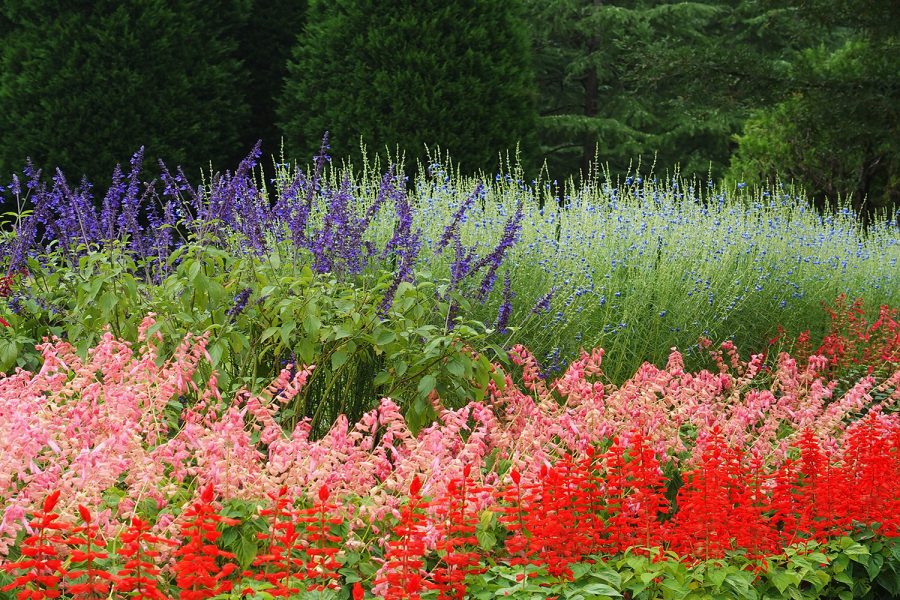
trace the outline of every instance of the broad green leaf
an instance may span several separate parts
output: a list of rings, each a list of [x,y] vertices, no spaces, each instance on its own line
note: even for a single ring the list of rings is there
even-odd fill
[[[396,334],[392,331],[384,329],[385,330],[380,331],[376,337],[375,341],[379,346],[383,346],[391,343],[396,340]]]
[[[427,396],[435,387],[437,382],[435,376],[429,374],[424,376],[420,381],[418,385],[418,391],[421,396]]]
[[[610,597],[620,597],[623,595],[609,585],[597,582],[591,582],[580,588],[583,592],[588,594],[605,596]]]
[[[343,366],[348,360],[348,355],[347,350],[341,349],[334,352],[331,357],[331,365],[333,370],[336,370]]]

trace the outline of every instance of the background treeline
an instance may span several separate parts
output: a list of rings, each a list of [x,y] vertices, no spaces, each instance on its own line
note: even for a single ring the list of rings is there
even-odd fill
[[[582,178],[607,165],[614,175],[637,170],[673,171],[752,184],[780,180],[798,182],[820,206],[844,196],[860,212],[896,207],[900,193],[900,3],[881,0],[718,0],[666,3],[637,0],[424,0],[383,3],[370,0],[146,0],[123,2],[108,0],[0,0],[0,178],[22,170],[28,155],[40,169],[59,167],[71,179],[84,175],[100,189],[109,183],[113,167],[143,145],[150,165],[158,158],[183,167],[190,180],[199,179],[200,170],[232,168],[259,138],[265,152],[294,159],[308,162],[329,130],[332,157],[358,159],[362,141],[370,154],[405,155],[407,171],[429,160],[424,147],[448,151],[462,172],[496,171],[501,153],[518,151],[527,176],[549,179]]]

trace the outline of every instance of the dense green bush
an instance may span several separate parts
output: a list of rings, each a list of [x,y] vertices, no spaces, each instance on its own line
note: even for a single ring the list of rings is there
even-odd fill
[[[496,168],[498,152],[513,149],[519,141],[524,148],[534,148],[531,139],[535,116],[533,82],[528,40],[519,2],[400,2],[387,8],[375,1],[311,1],[306,27],[295,48],[280,105],[280,117],[290,155],[304,159],[315,152],[325,130],[330,131],[334,154],[343,158],[359,148],[360,137],[376,151],[401,149],[409,159],[425,158],[424,145],[452,151],[466,171]]]
[[[243,0],[218,4],[215,10],[196,0],[129,2],[62,3],[33,0],[0,3],[5,29],[0,50],[0,171],[5,178],[22,167],[29,155],[41,169],[63,168],[77,182],[84,173],[94,183],[109,181],[111,166],[123,161],[141,144],[151,165],[157,156],[185,168],[195,178],[208,159],[219,168],[241,150],[238,141],[249,111],[243,93],[245,73],[235,54],[235,21],[246,15],[248,4]]]

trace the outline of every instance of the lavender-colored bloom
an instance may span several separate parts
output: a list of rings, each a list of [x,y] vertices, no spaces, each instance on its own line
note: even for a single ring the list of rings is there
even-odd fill
[[[8,301],[8,307],[14,314],[19,315],[22,313],[23,308],[21,304],[21,297],[17,294],[13,294]]]
[[[483,301],[491,291],[496,280],[496,275],[509,248],[514,244],[518,237],[524,212],[524,200],[520,196],[515,211],[508,219],[499,243],[492,252],[478,261],[472,268],[472,272],[476,272],[486,266],[487,270],[482,280],[478,293],[479,300]]]
[[[556,287],[552,287],[550,291],[540,298],[535,304],[530,313],[536,314],[547,313],[550,309],[550,304],[553,297],[556,291]]]
[[[504,276],[503,300],[498,312],[497,324],[497,328],[500,334],[504,335],[508,333],[507,325],[508,325],[512,310],[512,300],[515,295],[511,290],[511,279],[508,269]]]
[[[100,223],[101,236],[104,241],[111,241],[117,237],[116,225],[119,208],[126,192],[121,165],[117,164],[113,172],[111,185],[107,192],[102,204]]]
[[[458,283],[468,275],[472,271],[473,265],[477,256],[475,249],[466,250],[458,239],[454,239],[455,245],[455,258],[450,267],[451,276],[450,288],[454,289]]]
[[[379,312],[382,317],[386,317],[389,310],[392,305],[397,290],[402,281],[412,281],[413,270],[421,245],[421,231],[418,231],[410,237],[406,246],[400,253],[398,264],[393,281],[387,292],[380,307]]]
[[[138,220],[141,202],[139,191],[140,184],[139,175],[143,159],[144,147],[142,146],[132,157],[130,161],[131,168],[127,187],[121,203],[122,209],[117,220],[120,235],[125,234],[129,236],[132,248],[139,247],[142,230]]]
[[[466,212],[474,205],[476,199],[482,197],[484,189],[483,185],[480,181],[471,195],[467,197],[454,214],[450,223],[446,226],[442,235],[435,247],[434,253],[439,254],[453,238],[458,238],[460,225]]]
[[[246,307],[250,296],[252,292],[252,289],[248,287],[241,290],[234,298],[234,304],[226,313],[227,316],[234,317],[241,313]]]
[[[14,196],[19,197],[21,194],[21,185],[17,175],[13,173],[11,185],[9,187],[9,191],[11,191]]]
[[[327,153],[330,148],[328,141],[330,133],[326,131],[323,136],[321,146],[319,151],[313,159],[314,165],[314,170],[307,189],[306,203],[307,211],[311,211],[314,195],[319,189],[320,179],[326,163],[330,162],[331,158]]]
[[[382,258],[386,258],[390,253],[403,247],[408,245],[413,221],[412,209],[404,188],[394,185],[391,194],[394,200],[395,212],[397,219],[393,235],[386,245],[382,253]]]

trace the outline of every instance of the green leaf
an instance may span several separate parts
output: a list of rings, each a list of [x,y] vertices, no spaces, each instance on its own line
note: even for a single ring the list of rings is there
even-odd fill
[[[393,331],[387,330],[382,330],[377,334],[375,341],[377,345],[382,346],[389,344],[395,340],[397,336]]]
[[[867,561],[866,557],[870,555],[868,548],[858,543],[844,549],[844,553],[852,560],[861,564],[865,564]]]
[[[496,544],[497,540],[494,533],[486,530],[478,529],[476,532],[476,538],[480,547],[486,551],[492,550]]]
[[[331,357],[331,361],[332,369],[336,370],[343,366],[347,362],[348,358],[348,354],[346,350],[341,349],[334,352]]]
[[[115,307],[118,301],[118,298],[115,293],[111,290],[109,290],[102,295],[99,302],[99,305],[104,314],[107,315],[111,314],[112,308]]]
[[[305,338],[300,340],[295,349],[299,359],[302,363],[307,365],[315,363],[316,348],[310,339]]]
[[[235,554],[242,568],[247,568],[258,554],[258,543],[252,530],[245,530],[241,532],[240,540],[237,546]]]
[[[622,576],[618,571],[611,569],[605,569],[600,571],[595,570],[590,573],[591,577],[599,579],[608,583],[618,590],[622,585]]]
[[[421,396],[427,396],[435,388],[437,381],[435,376],[429,374],[424,376],[420,381],[418,385],[418,391]]]
[[[795,573],[786,571],[776,571],[771,574],[771,579],[776,588],[783,594],[788,588],[799,584],[801,579],[799,575]]]
[[[609,585],[597,582],[593,582],[587,584],[581,588],[583,592],[594,595],[600,595],[610,597],[620,597],[623,595]]]
[[[315,315],[309,312],[308,312],[305,317],[303,322],[303,326],[306,333],[312,336],[317,336],[322,324],[320,319]]]
[[[883,565],[884,559],[882,555],[878,554],[873,554],[875,555],[871,555],[870,560],[864,565],[869,576],[870,580],[874,580],[877,576],[881,569]]]
[[[455,355],[447,364],[447,370],[453,375],[457,377],[462,377],[465,373],[465,364],[462,358],[458,355]]]
[[[285,346],[290,346],[290,340],[292,334],[296,328],[296,323],[292,320],[288,320],[281,325],[280,330],[281,340]]]

